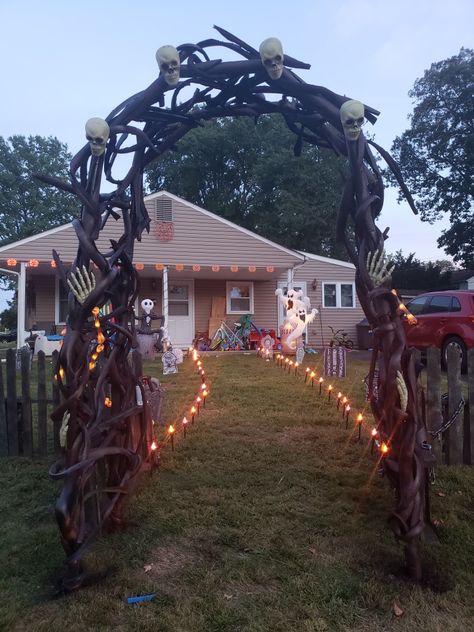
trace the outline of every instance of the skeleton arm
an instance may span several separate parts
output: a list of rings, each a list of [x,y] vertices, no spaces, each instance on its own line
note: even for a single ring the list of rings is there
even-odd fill
[[[67,410],[63,416],[61,426],[59,432],[59,439],[60,445],[62,448],[66,448],[67,444],[68,423],[70,418],[70,414]]]
[[[75,273],[71,271],[70,278],[67,282],[74,295],[79,303],[83,304],[96,285],[95,275],[91,271],[90,274],[84,265],[82,269],[76,268]]]
[[[397,385],[400,401],[400,406],[403,412],[406,412],[408,400],[408,390],[402,374],[400,371],[397,371],[397,375],[396,379]]]
[[[378,287],[390,279],[395,266],[387,256],[384,249],[381,251],[369,252],[367,256],[367,268],[369,276],[373,282],[375,287]]]

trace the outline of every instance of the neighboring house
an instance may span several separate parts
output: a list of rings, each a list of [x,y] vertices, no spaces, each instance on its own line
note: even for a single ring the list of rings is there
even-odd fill
[[[451,272],[449,280],[449,286],[445,289],[470,290],[474,290],[474,270],[470,270],[455,270]]]
[[[344,329],[356,343],[356,325],[364,316],[355,294],[355,267],[350,263],[288,249],[163,190],[145,197],[145,203],[151,218],[151,228],[135,246],[134,263],[140,278],[140,291],[136,309],[144,298],[152,298],[156,303],[155,313],[168,312],[167,330],[170,340],[177,346],[188,347],[197,332],[207,332],[213,307],[220,305],[223,318],[231,325],[243,314],[251,314],[253,322],[261,328],[278,330],[283,321],[283,311],[275,296],[276,287],[287,287],[289,283],[301,288],[320,312],[307,331],[307,342],[314,347],[327,344],[330,338],[329,325]],[[19,330],[30,329],[35,322],[41,330],[64,324],[67,313],[67,291],[59,282],[52,264],[52,250],[56,249],[65,264],[73,264],[78,244],[72,224],[68,224],[0,248],[0,267],[12,270],[19,275]],[[105,252],[111,239],[117,239],[123,230],[121,222],[110,219],[96,245]]]

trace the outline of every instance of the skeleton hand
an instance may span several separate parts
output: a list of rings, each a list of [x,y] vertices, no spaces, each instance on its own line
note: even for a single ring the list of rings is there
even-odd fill
[[[60,445],[62,448],[66,448],[67,444],[68,423],[70,418],[70,414],[67,410],[63,416],[63,417],[59,433],[59,439]]]
[[[408,392],[407,387],[402,374],[400,371],[397,371],[397,375],[396,379],[398,392],[399,392],[400,402],[400,406],[403,412],[406,412],[408,400]]]
[[[369,276],[373,282],[375,287],[377,287],[381,285],[390,278],[395,266],[394,264],[390,265],[392,261],[386,257],[384,248],[382,251],[369,252],[367,256],[367,268]]]
[[[73,293],[80,304],[83,304],[88,296],[96,286],[96,281],[93,272],[89,273],[85,266],[82,266],[82,271],[78,268],[70,274],[72,281],[68,279],[68,284]]]

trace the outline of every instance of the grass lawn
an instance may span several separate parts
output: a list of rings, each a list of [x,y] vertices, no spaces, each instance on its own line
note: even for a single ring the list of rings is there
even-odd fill
[[[64,558],[52,512],[57,488],[47,477],[47,460],[0,459],[0,630],[86,631],[95,630],[194,632],[309,632],[332,630],[460,631],[474,628],[474,467],[439,467],[433,491],[432,512],[439,525],[441,544],[424,544],[425,586],[414,586],[402,576],[402,551],[384,522],[393,504],[387,482],[374,474],[375,458],[370,454],[367,423],[361,444],[345,426],[334,404],[295,377],[253,355],[224,355],[203,358],[212,390],[206,406],[185,438],[178,436],[174,453],[168,444],[162,449],[162,467],[144,480],[140,493],[129,500],[130,530],[97,542],[86,559],[92,572],[108,571],[101,582],[59,599],[53,599],[55,581]],[[200,383],[188,359],[180,368],[180,374],[162,379],[167,386],[166,422],[177,422],[189,408]],[[348,377],[333,384],[349,395],[352,407],[358,410],[364,407],[362,379],[367,372],[367,363],[350,358]],[[127,606],[125,597],[156,592],[154,601]],[[404,612],[398,619],[393,614],[394,601]],[[157,374],[161,368],[148,366],[146,371]]]

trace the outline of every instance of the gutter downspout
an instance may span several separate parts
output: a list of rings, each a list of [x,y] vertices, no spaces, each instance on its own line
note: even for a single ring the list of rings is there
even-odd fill
[[[12,270],[6,270],[0,267],[0,272],[7,274],[13,274],[18,277],[17,294],[17,350],[24,346],[25,342],[26,310],[26,262],[20,262],[20,272]]]
[[[288,289],[293,287],[294,277],[294,272],[301,267],[307,262],[307,258],[303,255],[304,259],[301,263],[293,265],[292,267],[287,270],[287,285]]]
[[[164,317],[163,346],[165,352],[168,348],[169,344],[168,335],[168,328],[169,306],[168,278],[168,268],[165,266],[163,269],[162,277],[163,289],[163,315]]]

